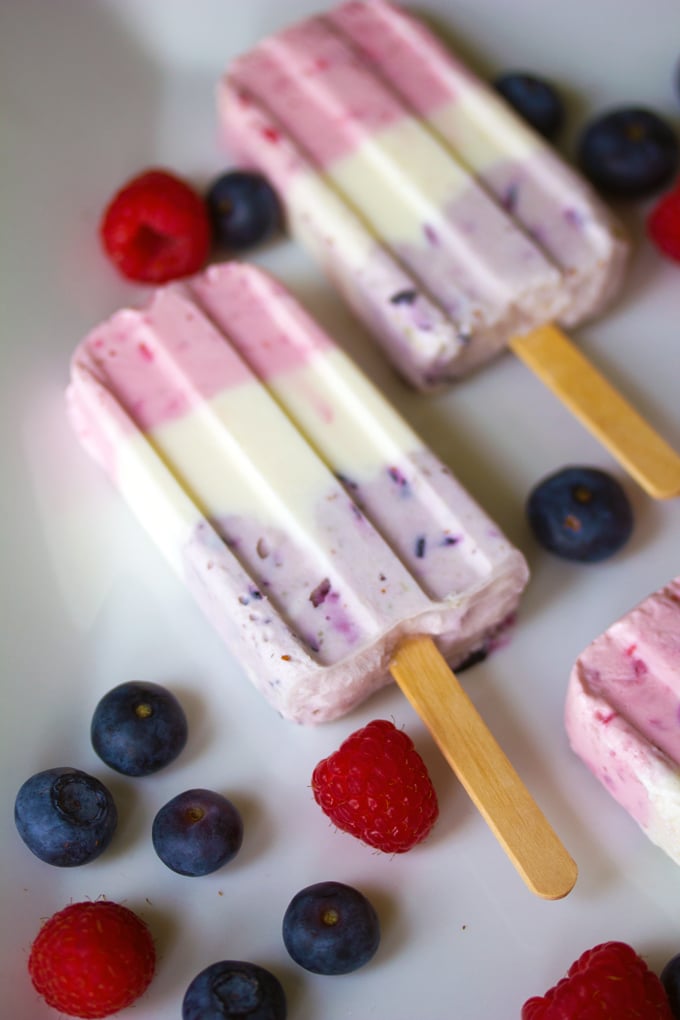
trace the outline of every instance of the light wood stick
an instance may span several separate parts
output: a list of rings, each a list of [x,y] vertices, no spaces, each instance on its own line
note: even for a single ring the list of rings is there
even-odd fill
[[[427,725],[444,756],[529,888],[537,895],[547,899],[559,899],[568,894],[576,882],[577,867],[478,713],[473,704],[430,637],[415,637],[406,640],[397,650],[390,667],[390,672],[416,711]]]
[[[638,484],[653,498],[664,499],[680,495],[680,455],[657,433],[557,327],[547,324],[525,335],[513,337],[510,341],[511,350],[530,368],[609,451]]]

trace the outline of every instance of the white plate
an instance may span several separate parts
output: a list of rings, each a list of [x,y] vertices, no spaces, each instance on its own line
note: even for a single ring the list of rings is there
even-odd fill
[[[628,607],[679,571],[680,515],[678,501],[658,505],[627,481],[638,524],[626,551],[601,566],[570,565],[551,558],[533,543],[523,519],[524,498],[534,481],[566,463],[589,463],[620,473],[608,456],[510,354],[441,398],[418,397],[398,383],[307,259],[287,241],[256,257],[280,275],[351,351],[527,554],[534,574],[510,645],[464,676],[466,686],[581,867],[576,890],[562,902],[543,902],[529,893],[447,769],[423,727],[394,687],[337,723],[309,730],[283,722],[257,696],[106,481],[77,445],[64,419],[63,394],[72,347],[95,322],[144,293],[118,279],[98,248],[97,222],[106,200],[127,177],[150,164],[164,164],[203,184],[230,161],[218,148],[213,103],[214,83],[229,58],[284,22],[325,5],[308,0],[143,0],[8,0],[0,12],[3,123],[2,366],[2,772],[2,1013],[13,1020],[39,1020],[54,1015],[34,994],[26,972],[28,950],[42,919],[74,900],[105,896],[139,909],[153,929],[160,950],[157,978],[129,1015],[137,1020],[179,1016],[183,992],[196,971],[222,957],[258,960],[281,976],[295,1020],[517,1018],[524,999],[547,990],[581,951],[603,939],[627,939],[658,969],[680,946],[677,917],[678,872],[569,753],[562,727],[562,705],[570,665],[581,648]],[[588,116],[613,104],[644,102],[679,120],[673,85],[680,15],[676,0],[628,0],[623,15],[618,0],[556,4],[495,0],[432,1],[427,8],[459,34],[485,73],[527,66],[559,82],[569,100],[571,132]],[[334,831],[312,801],[309,785],[313,765],[354,729],[377,716],[391,717],[412,735],[431,769],[441,802],[441,819],[431,839],[409,854],[389,859]],[[615,311],[577,335],[583,347],[670,440],[680,448],[677,363],[679,267],[663,261],[642,237],[636,251],[628,288]],[[84,869],[62,870],[43,865],[22,846],[11,821],[14,796],[23,779],[41,768],[73,764],[107,779],[120,804],[121,826],[110,852]],[[135,678],[167,683],[180,693],[190,716],[191,738],[185,754],[162,774],[136,783],[108,773],[89,745],[89,721],[97,698],[117,683]],[[382,945],[372,964],[347,978],[316,978],[293,965],[281,943],[281,915],[300,887],[327,877],[351,882],[373,898],[383,921]],[[246,838],[240,856],[222,871],[202,879],[182,879],[162,866],[149,844],[152,815],[173,794],[192,785],[212,786],[230,794],[245,814]],[[639,203],[622,212],[638,238],[646,209]]]

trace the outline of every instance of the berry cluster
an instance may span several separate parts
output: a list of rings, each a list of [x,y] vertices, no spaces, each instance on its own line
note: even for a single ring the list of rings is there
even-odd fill
[[[104,1018],[134,1003],[146,990],[153,977],[156,964],[155,944],[147,925],[130,908],[105,900],[72,903],[52,916],[42,926],[31,947],[28,968],[35,989],[49,1005],[70,1017]],[[287,951],[296,964],[317,975],[337,975],[350,973],[365,965],[376,954],[380,941],[380,924],[376,911],[366,896],[354,887],[335,881],[325,881],[303,888],[292,897],[282,920],[282,940]],[[182,1004],[182,1020],[249,1017],[253,1020],[286,1020],[287,1008],[284,989],[276,976],[261,966],[247,961],[219,960],[198,973],[187,987]]]
[[[276,230],[282,220],[278,200],[269,183],[261,175],[247,171],[229,171],[213,182],[204,198],[187,182],[164,169],[149,169],[129,180],[114,196],[106,208],[100,223],[100,235],[104,251],[123,276],[133,281],[151,284],[160,284],[194,274],[204,268],[213,247],[224,248],[231,252],[239,252],[263,240]]]
[[[15,819],[17,830],[29,849],[41,860],[59,867],[79,866],[95,859],[108,847],[116,830],[118,814],[114,799],[104,782],[71,766],[43,770],[25,781],[15,799]],[[174,761],[186,745],[188,730],[185,713],[176,697],[161,685],[131,681],[120,685],[106,694],[95,707],[90,732],[93,749],[109,767],[129,777],[148,776]],[[153,824],[152,843],[160,859],[173,870],[185,875],[203,875],[213,872],[233,858],[242,845],[243,827],[239,812],[227,798],[210,790],[194,789],[183,792],[159,810]]]
[[[28,969],[35,987],[48,1004],[71,1016],[104,1018],[137,1000],[152,979],[155,959],[151,937],[143,922],[129,909],[106,901],[74,904],[50,918],[33,942]],[[28,848],[42,861],[58,867],[76,867],[94,860],[107,849],[116,831],[119,813],[110,790],[97,778],[73,767],[56,767],[36,773],[23,783],[15,799],[14,814],[17,831]],[[92,717],[90,733],[93,749],[110,768],[129,777],[147,776],[172,763],[184,748],[188,734],[186,714],[176,697],[168,689],[153,683],[129,682],[110,690],[98,703]],[[227,798],[208,790],[187,790],[160,809],[153,822],[152,841],[159,858],[171,869],[184,875],[206,875],[230,861],[242,846],[243,826],[239,812]]]
[[[106,1017],[135,1001],[147,988],[155,969],[154,941],[144,922],[130,909],[105,900],[72,904],[49,919],[38,933],[30,952],[29,971],[34,986],[47,1003],[70,1017]],[[376,720],[352,735],[314,770],[313,788],[316,799],[339,826],[386,852],[402,853],[427,837],[438,815],[437,798],[425,766],[409,737],[386,720]],[[99,779],[72,767],[56,767],[36,774],[22,784],[15,801],[15,822],[23,842],[40,860],[58,867],[75,867],[92,861],[107,849],[116,831],[118,813],[112,794]],[[381,927],[374,906],[358,889],[337,881],[325,881],[300,890],[290,902],[282,921],[282,939],[287,952],[298,965],[316,974],[345,974],[364,966],[377,952]],[[173,693],[156,683],[130,682],[115,687],[97,702],[89,731],[95,752],[110,768],[127,777],[149,776],[172,763],[188,742],[188,723],[181,705]],[[152,824],[152,843],[159,858],[174,872],[193,877],[211,873],[231,860],[243,845],[243,821],[232,803],[213,790],[193,789],[177,795],[158,811]],[[286,998],[278,979],[265,969],[245,961],[223,960],[211,965],[195,977],[187,989],[182,1006],[184,1020],[215,1016],[250,1016],[264,1020],[286,1020]]]

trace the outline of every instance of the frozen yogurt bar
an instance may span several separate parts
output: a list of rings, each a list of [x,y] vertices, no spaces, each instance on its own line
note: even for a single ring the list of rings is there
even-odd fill
[[[571,326],[601,310],[618,289],[628,248],[610,214],[585,183],[486,85],[478,79],[417,20],[384,0],[352,0],[262,40],[229,66],[218,90],[220,120],[229,146],[245,163],[260,167],[283,197],[291,231],[310,247],[349,302],[370,327],[402,372],[422,388],[464,375],[503,349],[511,336],[553,320]]]
[[[402,637],[419,632],[432,635],[453,665],[494,644],[513,616],[528,575],[524,559],[445,467],[279,283],[254,267],[233,263],[210,267],[205,274],[158,290],[143,310],[124,309],[94,329],[74,353],[68,399],[72,421],[82,442],[102,465],[263,694],[283,716],[303,723],[320,722],[343,714],[388,680],[389,657]]]
[[[680,494],[680,458],[570,342],[559,327],[573,327],[602,312],[621,288],[629,247],[617,222],[589,185],[485,83],[475,76],[422,22],[386,0],[350,0],[265,38],[230,64],[217,87],[218,116],[225,143],[238,162],[266,174],[282,199],[290,232],[310,250],[338,291],[367,327],[399,372],[417,388],[428,390],[461,378],[510,347],[591,431],[649,493],[659,499]]]

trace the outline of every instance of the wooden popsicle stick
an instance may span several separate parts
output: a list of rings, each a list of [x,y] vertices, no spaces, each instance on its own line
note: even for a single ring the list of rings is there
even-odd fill
[[[393,657],[390,672],[409,701],[428,727],[444,756],[531,891],[546,899],[558,899],[567,895],[576,883],[577,866],[562,844],[483,721],[473,704],[430,637],[413,637],[402,643]]]
[[[546,325],[527,334],[511,338],[509,345],[516,355],[541,379],[608,450],[639,485],[653,498],[664,499],[680,495],[680,456],[639,414],[556,326]]]

